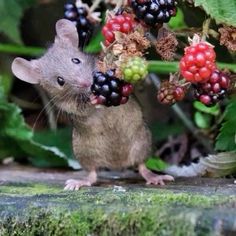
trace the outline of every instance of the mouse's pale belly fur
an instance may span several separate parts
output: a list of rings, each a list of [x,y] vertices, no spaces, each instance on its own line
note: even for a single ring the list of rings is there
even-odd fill
[[[103,107],[99,109],[83,122],[79,119],[74,118],[73,143],[73,149],[75,156],[79,161],[83,168],[89,170],[101,167],[106,167],[114,169],[118,169],[142,163],[148,156],[151,150],[151,136],[149,131],[145,125],[140,107],[135,100],[131,98],[127,104],[116,107],[111,107],[109,108]]]

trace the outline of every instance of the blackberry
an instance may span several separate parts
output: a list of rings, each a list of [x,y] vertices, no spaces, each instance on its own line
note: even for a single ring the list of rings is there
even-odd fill
[[[93,24],[89,21],[87,17],[88,15],[86,8],[82,7],[76,7],[75,3],[66,3],[64,6],[64,18],[69,20],[73,22],[76,26],[78,31],[79,37],[79,47],[83,48],[88,42],[92,35],[93,29]]]
[[[155,26],[157,24],[168,23],[171,17],[176,15],[177,8],[176,7],[177,2],[174,0],[152,0],[148,1],[134,0],[129,0],[130,4],[135,14],[138,19],[144,21],[147,25],[151,26]]]
[[[132,16],[132,15],[124,13],[123,14],[117,15],[109,19],[108,19],[106,23],[102,29],[102,33],[105,39],[105,45],[108,46],[113,42],[115,41],[115,32],[117,32],[117,31],[122,33],[127,34],[133,31],[135,24],[135,22]]]
[[[99,71],[95,71],[93,74],[93,83],[91,87],[91,89],[92,93],[96,96],[97,104],[101,104],[106,106],[108,107],[113,106],[117,106],[121,104],[125,104],[128,100],[129,96],[132,92],[133,88],[131,84],[125,82],[115,77],[115,71],[113,70],[109,70],[105,73],[103,73]]]
[[[162,83],[157,95],[157,99],[158,99],[160,103],[164,104],[171,105],[175,103],[184,99],[186,91],[186,89],[184,86],[167,81],[166,81]]]
[[[194,85],[195,89],[195,97],[204,104],[208,106],[211,106],[224,99],[230,86],[230,80],[228,76],[222,72],[218,70],[215,70],[212,74],[209,79],[206,83],[199,83]]]
[[[207,81],[216,68],[215,60],[216,58],[216,54],[213,47],[209,44],[205,42],[202,42],[198,43],[194,43],[194,44],[190,46],[185,48],[185,54],[182,58],[180,62],[180,71],[183,77],[189,82],[196,83],[201,82],[203,83]]]
[[[146,60],[140,57],[130,57],[122,66],[123,79],[128,82],[133,83],[135,83],[142,80],[147,76],[148,72],[148,66]]]

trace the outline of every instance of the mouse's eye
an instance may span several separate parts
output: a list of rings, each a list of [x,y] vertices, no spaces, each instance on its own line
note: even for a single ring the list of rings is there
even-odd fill
[[[71,61],[75,64],[80,64],[82,62],[77,58],[72,58]]]
[[[61,86],[62,86],[66,83],[65,82],[64,78],[58,76],[57,79],[58,84]]]

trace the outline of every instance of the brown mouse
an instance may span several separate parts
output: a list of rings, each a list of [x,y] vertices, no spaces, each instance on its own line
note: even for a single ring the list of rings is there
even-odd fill
[[[110,169],[121,169],[133,166],[137,166],[141,174],[148,184],[163,185],[165,181],[172,181],[174,177],[167,175],[158,175],[153,173],[145,167],[144,161],[151,152],[151,135],[145,124],[140,106],[132,97],[127,104],[116,107],[104,107],[98,108],[90,103],[91,92],[90,88],[93,81],[92,73],[95,69],[96,58],[79,51],[78,46],[79,42],[77,30],[73,23],[64,19],[60,19],[56,24],[56,37],[54,43],[40,59],[28,61],[22,58],[16,58],[12,64],[12,70],[15,76],[24,81],[33,84],[39,84],[50,96],[57,107],[70,115],[73,122],[73,148],[74,154],[84,169],[88,171],[87,178],[79,180],[67,180],[65,190],[77,190],[83,186],[90,186],[97,181],[97,171],[99,168],[106,167]]]

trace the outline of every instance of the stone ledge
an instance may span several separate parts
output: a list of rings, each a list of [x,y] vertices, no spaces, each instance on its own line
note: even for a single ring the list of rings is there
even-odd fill
[[[62,190],[62,182],[72,175],[83,175],[83,172],[62,172],[31,169],[23,170],[9,169],[0,169],[0,235],[99,235],[173,235],[177,236],[200,235],[236,235],[236,191],[232,179],[209,179],[201,178],[177,179],[176,182],[160,188],[156,187],[146,187],[140,179],[131,178],[130,182],[136,182],[136,184],[127,183],[127,178],[112,182],[104,176],[114,176],[114,174],[103,172],[104,181],[100,181],[99,186],[83,189],[77,192],[66,192]],[[34,173],[34,180],[30,181],[26,175]],[[45,173],[44,180],[36,179],[43,173]],[[10,174],[3,179],[2,172]],[[17,174],[18,178],[13,181],[12,177]],[[113,187],[114,183],[123,187]],[[58,181],[55,177],[62,176]],[[24,180],[20,177],[24,173]]]

